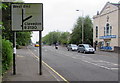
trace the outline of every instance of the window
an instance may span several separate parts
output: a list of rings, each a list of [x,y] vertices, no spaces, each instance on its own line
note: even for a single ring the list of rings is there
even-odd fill
[[[105,28],[104,26],[104,36],[112,35],[112,26],[109,26],[111,25],[107,23],[106,26]]]
[[[96,38],[98,38],[98,26],[96,26]]]
[[[79,45],[79,47],[82,47],[82,45]]]
[[[109,24],[106,24],[106,35],[109,35],[110,32],[108,31],[110,31]]]
[[[112,35],[112,26],[110,26],[110,35]]]
[[[104,37],[106,34],[106,28],[104,26]]]

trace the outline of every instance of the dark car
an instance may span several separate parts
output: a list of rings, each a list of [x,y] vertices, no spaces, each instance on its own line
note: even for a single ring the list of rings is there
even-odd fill
[[[76,44],[69,44],[67,47],[68,51],[71,50],[73,51],[77,51],[78,47]]]
[[[91,45],[87,44],[79,44],[78,47],[78,52],[89,53],[95,53],[95,50]]]

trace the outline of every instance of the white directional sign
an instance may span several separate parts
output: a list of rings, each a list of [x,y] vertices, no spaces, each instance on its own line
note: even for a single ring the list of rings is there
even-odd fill
[[[11,11],[12,19],[11,17],[12,21],[12,31],[42,31],[43,29],[43,4],[41,3],[13,3],[11,6]]]

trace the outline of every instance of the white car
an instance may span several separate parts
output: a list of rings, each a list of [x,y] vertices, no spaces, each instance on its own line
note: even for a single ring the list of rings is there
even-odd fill
[[[69,44],[67,47],[68,51],[71,50],[73,51],[77,51],[78,47],[76,44]]]

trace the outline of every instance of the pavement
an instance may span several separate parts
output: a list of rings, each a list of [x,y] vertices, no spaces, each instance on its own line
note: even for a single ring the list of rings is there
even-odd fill
[[[42,66],[42,75],[39,75],[39,67],[38,62],[39,62],[37,58],[34,56],[33,55],[29,50],[30,49],[24,48],[23,49],[19,49],[17,50],[16,59],[16,75],[13,75],[12,67],[5,75],[4,74],[2,81],[3,79],[3,83],[9,82],[24,81],[29,81],[27,82],[34,81],[44,82],[43,81],[46,83],[46,82],[50,82],[51,81],[52,83],[55,82],[57,83],[57,79],[55,77],[50,71],[48,68],[47,69],[43,63]]]

